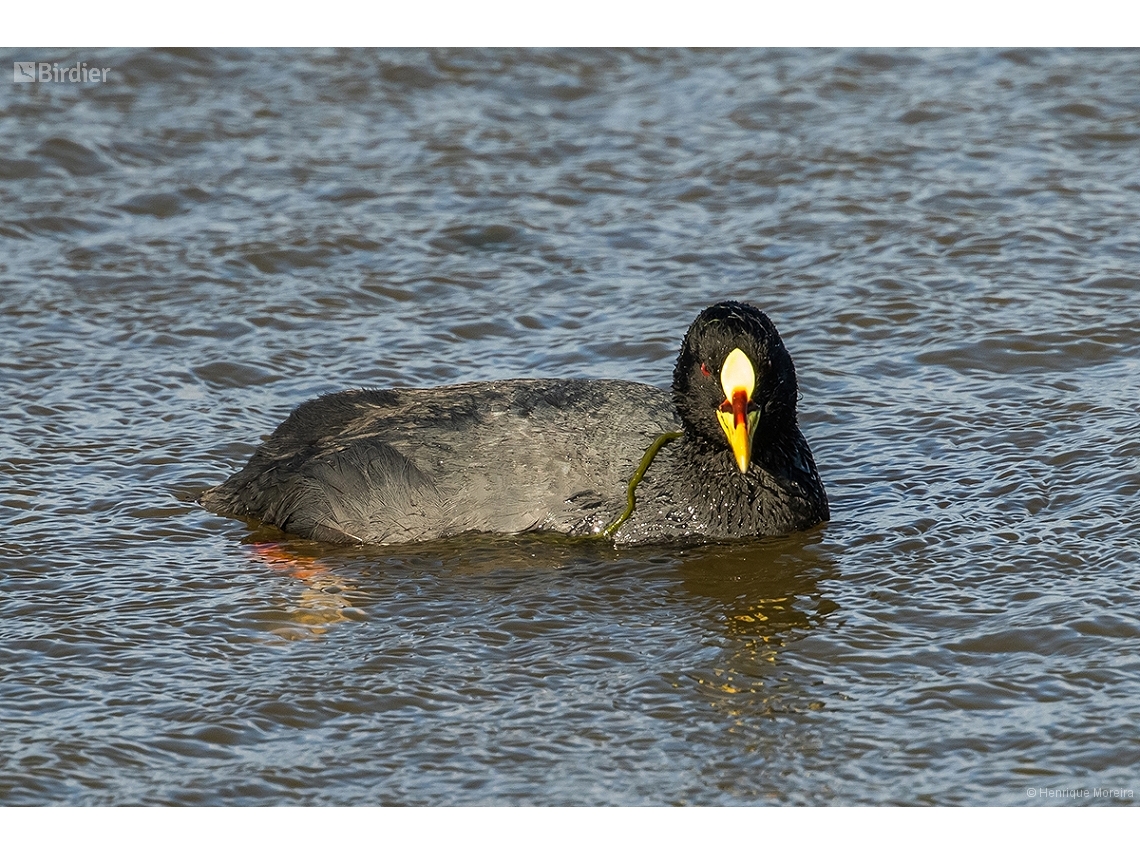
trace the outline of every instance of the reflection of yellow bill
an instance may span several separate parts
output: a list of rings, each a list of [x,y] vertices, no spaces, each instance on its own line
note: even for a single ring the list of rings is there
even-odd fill
[[[278,543],[260,543],[253,546],[256,557],[275,570],[289,575],[303,583],[303,587],[295,604],[285,608],[294,623],[274,631],[276,635],[293,640],[325,634],[330,625],[350,620],[348,612],[354,607],[344,592],[353,588],[346,580],[331,571],[317,558],[292,553]]]

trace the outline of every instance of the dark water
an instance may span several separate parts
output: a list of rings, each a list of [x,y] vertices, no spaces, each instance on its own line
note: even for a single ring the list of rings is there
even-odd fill
[[[1140,777],[1140,88],[1140,51],[965,51],[56,52],[6,53],[4,58],[111,67],[107,84],[0,82],[0,331],[0,605],[0,803],[1135,804]],[[514,376],[606,376],[666,384],[680,336],[698,309],[720,298],[748,299],[771,314],[798,364],[802,423],[831,496],[833,522],[812,533],[739,546],[616,551],[596,544],[474,538],[401,550],[331,548],[205,514],[191,498],[228,475],[298,402],[350,386],[423,385]]]

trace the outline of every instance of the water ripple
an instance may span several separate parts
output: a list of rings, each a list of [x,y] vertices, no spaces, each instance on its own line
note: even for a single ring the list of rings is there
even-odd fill
[[[6,630],[0,640],[1,802],[89,804],[1025,804],[1026,785],[1136,787],[1136,736],[1140,459],[1137,239],[1135,52],[1043,50],[641,51],[151,51],[130,49],[53,57],[114,68],[106,85],[13,85],[0,91],[0,124],[14,141],[0,162],[4,350],[0,356],[0,549]],[[546,539],[466,537],[412,549],[326,547],[203,513],[193,497],[228,474],[301,400],[343,387],[435,384],[515,376],[622,377],[666,386],[681,333],[698,310],[718,298],[749,299],[773,316],[797,362],[801,419],[831,496],[833,521],[821,530],[759,543],[629,551]]]

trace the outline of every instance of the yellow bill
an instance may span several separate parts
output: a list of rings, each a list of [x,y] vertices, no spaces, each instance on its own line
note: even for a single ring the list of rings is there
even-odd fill
[[[744,474],[750,466],[752,439],[758,418],[757,411],[748,411],[755,385],[755,370],[749,358],[739,348],[733,350],[724,361],[720,375],[721,384],[727,398],[718,409],[717,417],[727,438],[739,470]]]

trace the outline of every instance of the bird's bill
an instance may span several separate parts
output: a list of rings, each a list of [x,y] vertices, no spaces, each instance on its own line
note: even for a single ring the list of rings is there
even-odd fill
[[[730,445],[735,461],[741,473],[747,472],[751,458],[752,440],[759,414],[749,409],[755,385],[755,370],[749,358],[739,349],[734,349],[725,360],[720,375],[721,382],[726,398],[717,410],[717,417]]]

